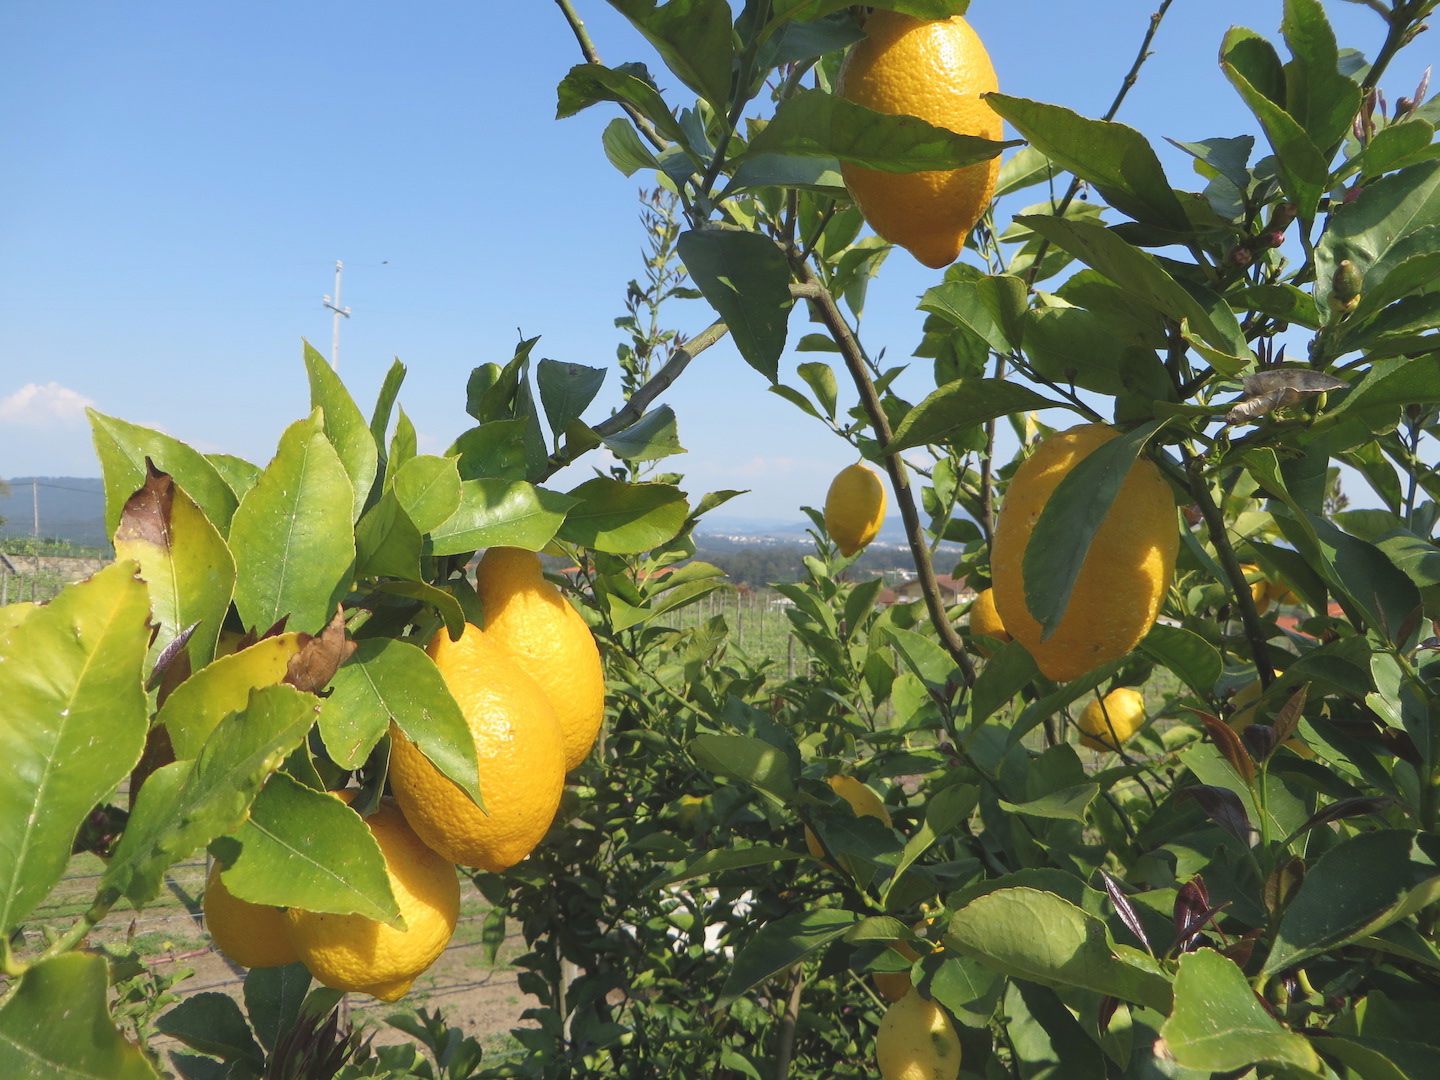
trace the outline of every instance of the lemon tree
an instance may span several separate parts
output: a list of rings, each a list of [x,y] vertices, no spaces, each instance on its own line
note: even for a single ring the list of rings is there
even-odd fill
[[[394,367],[368,417],[314,350],[304,352],[311,399],[267,464],[208,454],[120,418],[92,416],[117,563],[49,604],[0,608],[0,1052],[38,1076],[284,1075],[338,1000],[339,986],[392,997],[413,971],[354,972],[338,946],[303,963],[251,969],[245,1003],[198,994],[157,1021],[188,1049],[169,1060],[119,1034],[109,996],[125,967],[81,948],[97,923],[155,899],[168,866],[206,848],[231,899],[398,934],[413,921],[373,825],[400,806],[427,845],[522,821],[526,839],[495,858],[469,849],[449,855],[492,904],[483,930],[492,951],[515,925],[526,939],[519,985],[536,999],[509,1058],[482,1062],[433,1019],[403,1028],[431,1051],[372,1056],[328,1026],[335,1075],[829,1077],[833,1076],[1423,1078],[1433,1069],[1440,802],[1440,672],[1433,621],[1440,616],[1440,373],[1438,108],[1425,93],[1381,95],[1390,63],[1422,30],[1436,0],[1369,2],[1386,35],[1374,57],[1341,47],[1320,0],[1284,0],[1278,40],[1241,27],[1215,30],[1221,67],[1254,123],[1181,145],[1193,171],[1167,174],[1151,138],[1117,119],[1169,4],[1161,5],[1107,116],[991,90],[961,0],[887,0],[866,11],[830,1],[615,0],[647,62],[604,63],[569,0],[556,6],[583,46],[584,63],[557,63],[557,114],[612,109],[602,151],[625,174],[647,176],[645,271],[626,291],[618,393],[603,399],[604,369],[532,359],[536,338],[474,370],[462,391],[472,424],[440,455],[419,454]],[[742,645],[738,628],[694,608],[725,582],[696,555],[695,526],[735,492],[692,492],[670,468],[685,422],[659,399],[697,356],[728,336],[757,392],[777,393],[875,467],[903,524],[921,598],[892,604],[853,571],[881,500],[834,518],[803,497],[815,540],[801,581],[782,586],[789,655]],[[895,243],[937,271],[910,370],[887,366],[859,329],[868,287]],[[502,668],[553,694],[544,769],[500,752]],[[108,859],[85,914],[45,933],[31,919],[78,846]],[[689,336],[668,326],[668,300],[699,295],[715,318]],[[961,185],[940,213],[894,205],[910,187],[939,192],[944,177]],[[556,473],[604,447],[613,466],[561,491]],[[448,655],[490,633],[515,639],[506,662]],[[574,565],[569,582],[537,577],[535,551]],[[1369,488],[1366,509],[1350,509],[1339,468]],[[994,602],[947,598],[942,570]],[[596,652],[604,675],[603,720],[595,731]]]

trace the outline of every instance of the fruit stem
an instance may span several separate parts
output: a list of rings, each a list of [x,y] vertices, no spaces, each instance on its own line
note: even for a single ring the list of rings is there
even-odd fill
[[[44,951],[38,959],[45,960],[75,948],[107,914],[120,897],[119,891],[112,888],[106,888],[98,892],[90,909]]]
[[[951,623],[937,582],[929,548],[925,540],[909,482],[906,465],[897,452],[883,454],[884,464],[889,474],[929,617],[942,645],[958,667],[966,687],[974,686],[976,672],[963,642]],[[793,267],[801,284],[791,286],[791,294],[814,303],[844,360],[879,443],[885,447],[894,439],[889,421],[869,373],[864,355],[829,291],[818,280],[808,263],[796,260]]]

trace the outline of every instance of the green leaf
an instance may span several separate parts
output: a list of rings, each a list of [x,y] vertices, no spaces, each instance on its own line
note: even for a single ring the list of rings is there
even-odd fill
[[[1035,525],[1025,550],[1022,568],[1027,608],[1041,626],[1043,642],[1058,627],[1068,606],[1070,594],[1084,564],[1092,542],[1144,445],[1167,421],[1152,422],[1101,445],[1072,468],[1055,489]]]
[[[365,512],[356,526],[354,535],[355,551],[354,577],[369,578],[387,576],[416,581],[421,579],[420,560],[424,550],[424,542],[420,531],[401,505],[393,488],[385,491],[378,501]]]
[[[1022,383],[1002,379],[964,378],[941,386],[908,412],[896,428],[892,440],[883,450],[888,453],[936,442],[942,442],[953,433],[957,434],[992,419],[1026,411],[1067,406],[1038,394]]]
[[[461,481],[485,479],[525,480],[529,472],[525,444],[527,421],[520,419],[487,421],[462,433],[446,453],[447,457],[458,456],[457,467]]]
[[[231,894],[254,903],[297,907],[310,911],[355,914],[397,926],[401,922],[380,848],[363,819],[335,796],[305,786],[283,773],[275,773],[260,792],[245,823],[228,839],[215,846],[222,856],[239,846],[239,854],[221,876]]]
[[[264,631],[285,616],[289,630],[317,633],[328,622],[348,590],[355,557],[352,521],[353,491],[349,477],[323,430],[319,412],[290,426],[282,436],[276,455],[235,512],[229,541],[237,566],[235,604],[244,626]]]
[[[846,933],[859,919],[855,914],[841,909],[821,909],[798,912],[766,924],[745,945],[736,956],[716,1007],[723,1009],[761,982],[828,945]]]
[[[1309,957],[1377,932],[1437,898],[1440,882],[1435,865],[1415,860],[1415,834],[1401,830],[1379,830],[1348,838],[1327,851],[1308,870],[1299,890],[1283,914],[1264,972],[1270,975]]]
[[[1316,147],[1324,149],[1338,146],[1348,133],[1361,104],[1361,91],[1358,84],[1339,70],[1339,52],[1333,31],[1319,0],[1286,0],[1281,28],[1294,59],[1286,68],[1286,111],[1298,121]]]
[[[552,431],[558,439],[574,421],[578,420],[594,399],[604,381],[607,370],[542,358],[536,368],[536,377],[541,403]]]
[[[924,819],[908,840],[890,881],[886,886],[885,900],[894,885],[898,883],[906,870],[933,844],[950,834],[973,813],[980,797],[978,788],[970,785],[954,784],[937,792],[926,801]]]
[[[219,658],[180,684],[167,698],[157,717],[157,724],[165,726],[177,758],[196,758],[207,739],[226,715],[245,709],[251,689],[280,683],[287,675],[290,661],[298,653],[298,635],[290,633],[264,639],[241,651]]]
[[[1155,401],[1175,400],[1174,386],[1154,349],[1116,336],[1117,324],[1109,313],[1101,314],[1079,307],[1037,307],[1026,313],[1025,351],[1038,374],[1059,385],[1070,385],[1114,397],[1129,395]]]
[[[139,1048],[122,1038],[107,1009],[108,982],[107,965],[103,956],[70,951],[35,964],[24,973],[0,1006],[0,1057],[8,1061],[7,1076],[13,1080],[161,1080]]]
[[[1006,1039],[1013,1048],[1021,1076],[1057,1080],[1105,1080],[1106,1072],[1102,1050],[1053,990],[1015,981],[1006,991],[1005,1012],[1008,1018],[1005,1028]]]
[[[902,173],[930,170],[952,170],[992,159],[1011,146],[1019,145],[1017,141],[1004,142],[955,133],[914,116],[879,112],[817,89],[801,91],[783,101],[768,124],[758,132],[737,161],[764,154],[829,158],[869,168]]]
[[[553,538],[576,500],[565,495],[521,481],[486,478],[461,482],[461,502],[453,515],[430,533],[430,550],[435,555],[457,554],[492,546],[513,546],[539,551]]]
[[[247,972],[244,981],[245,1006],[255,1033],[262,1045],[268,1050],[273,1050],[281,1038],[293,1028],[312,980],[309,972],[301,962],[277,968],[255,968]]]
[[[685,524],[688,514],[685,494],[671,485],[658,483],[628,483],[606,477],[596,477],[581,484],[568,494],[578,503],[566,518],[558,534],[566,541],[613,554],[636,554],[658,546],[674,538]]]
[[[1174,986],[1174,1010],[1160,1030],[1172,1057],[1183,1067],[1216,1071],[1240,1070],[1259,1063],[1289,1065],[1320,1073],[1321,1063],[1307,1039],[1286,1029],[1259,1002],[1239,966],[1209,947],[1181,956]]]
[[[1261,124],[1274,152],[1280,179],[1285,192],[1296,206],[1299,217],[1307,222],[1313,218],[1319,199],[1325,188],[1329,170],[1322,152],[1299,122],[1261,88],[1252,83],[1243,70],[1243,53],[1250,50],[1255,36],[1252,31],[1233,28],[1225,35],[1221,51],[1221,69]]]
[[[615,457],[625,461],[640,462],[656,460],[673,455],[687,452],[679,441],[674,411],[666,405],[650,411],[623,431],[603,439],[603,443]]]
[[[319,726],[327,751],[342,768],[358,768],[393,720],[435,766],[481,806],[475,748],[468,724],[435,665],[424,650],[405,642],[383,638],[362,641],[352,656],[336,672],[331,693],[321,707]]]
[[[1169,983],[1162,975],[1127,962],[1118,955],[1103,922],[1053,893],[1022,887],[1000,889],[975,899],[954,914],[944,944],[976,958],[1006,975],[1053,987],[1080,987],[1168,1013],[1171,995]]]
[[[1020,805],[999,799],[998,805],[1008,812],[1039,818],[1075,821],[1083,825],[1087,822],[1086,811],[1092,801],[1100,794],[1099,784],[1085,783],[1064,788]]]
[[[791,849],[761,845],[751,847],[715,849],[708,851],[678,871],[656,881],[651,888],[660,888],[732,869],[740,869],[780,862],[795,860],[803,857],[801,852]]]
[[[261,472],[259,467],[237,456],[222,454],[208,454],[204,457],[213,466],[235,495],[237,500],[254,485]]]
[[[350,479],[353,495],[352,520],[358,520],[369,496],[377,474],[379,454],[377,441],[359,408],[328,361],[307,342],[304,346],[304,361],[309,382],[312,410],[320,410],[323,416],[325,434]]]
[[[789,290],[791,272],[783,252],[773,240],[758,233],[713,229],[681,233],[676,249],[696,287],[723,318],[743,359],[773,382],[778,378],[778,360],[784,348],[789,314],[794,302]]]
[[[1219,653],[1211,644],[1197,634],[1182,628],[1156,623],[1141,641],[1138,647],[1147,657],[1174,673],[1203,700],[1209,697],[1223,670],[1223,663]]]
[[[372,437],[377,447],[384,447],[392,411],[406,373],[406,367],[398,359],[393,361],[385,376],[371,417],[370,426]]]
[[[797,365],[797,372],[811,389],[826,416],[833,419],[835,416],[838,397],[838,389],[834,373],[830,366],[822,362],[809,362]]]
[[[733,37],[730,8],[724,0],[672,0],[657,6],[654,0],[610,0],[611,5],[625,15],[658,52],[668,68],[688,87],[721,113],[728,111],[732,76]]]
[[[431,532],[450,518],[459,507],[461,499],[460,481],[455,460],[429,455],[418,455],[405,462],[393,475],[393,489],[401,507],[420,533]]]
[[[116,559],[136,561],[149,592],[152,618],[158,625],[150,654],[157,655],[188,628],[195,627],[186,646],[192,669],[198,670],[213,659],[216,642],[231,600],[236,577],[235,563],[222,537],[191,498],[166,474],[151,474],[143,487],[127,501],[114,534]]]
[[[1435,1048],[1432,1044],[1385,1038],[1353,1036],[1346,1038],[1336,1037],[1328,1033],[1314,1044],[1326,1055],[1337,1059],[1349,1069],[1353,1075],[1368,1080],[1422,1080],[1433,1069]]]
[[[106,509],[105,516],[106,535],[112,537],[125,502],[143,484],[147,475],[146,458],[150,458],[157,469],[170,475],[204,511],[205,515],[223,535],[227,535],[238,501],[236,495],[214,465],[191,447],[163,433],[108,416],[91,409],[86,411],[91,423],[93,439],[104,479]]]
[[[113,890],[140,907],[158,896],[168,867],[241,824],[263,782],[303,740],[316,717],[315,698],[284,685],[252,689],[246,710],[230,714],[217,726],[194,760],[179,760],[154,771],[139,790],[128,824],[100,881],[101,890]]]
[[[735,170],[724,190],[724,196],[731,196],[743,190],[770,187],[781,187],[808,190],[842,200],[848,198],[838,160],[832,158],[799,156],[779,154],[761,154],[745,158]]]
[[[972,729],[983,723],[1008,703],[1035,678],[1038,669],[1032,656],[1020,642],[1010,641],[1000,646],[981,669],[972,690],[970,722]]]
[[[264,1069],[264,1054],[254,1038],[236,1000],[225,994],[207,991],[186,999],[160,1017],[156,1024],[157,1030],[200,1052],[227,1061],[242,1061],[257,1070]]]
[[[1216,349],[1228,352],[1234,344],[1235,334],[1231,327],[1218,324],[1210,311],[1186,288],[1169,275],[1154,257],[1132,246],[1104,226],[1078,220],[1038,215],[1019,215],[1013,220],[1041,234],[1168,318],[1188,321],[1192,331]],[[1234,323],[1233,315],[1226,310],[1227,321]]]
[[[1013,274],[984,275],[969,279],[952,279],[928,290],[921,299],[920,309],[936,315],[982,339],[991,350],[1003,354],[1020,347],[1025,326],[1026,292],[1023,281]]]
[[[642,169],[650,168],[659,169],[660,163],[646,144],[640,137],[629,119],[617,116],[607,125],[602,134],[602,145],[608,160],[627,177]]]
[[[883,627],[883,632],[899,653],[906,666],[932,690],[942,690],[957,673],[955,661],[935,640],[918,632],[891,625]]]
[[[48,894],[64,874],[78,828],[97,803],[114,791],[139,760],[145,743],[149,712],[142,682],[149,635],[146,587],[135,577],[136,565],[129,561],[112,564],[86,582],[70,586],[0,638],[0,783],[0,934],[7,934]]]
[[[1419,589],[1406,573],[1394,564],[1386,554],[1375,546],[1342,531],[1325,518],[1311,514],[1307,516],[1312,529],[1329,558],[1330,567],[1334,581],[1365,613],[1368,621],[1390,641],[1396,643],[1402,629],[1422,602]]]
[[[1360,297],[1379,289],[1389,274],[1408,258],[1435,250],[1433,231],[1440,223],[1440,162],[1430,161],[1409,167],[1366,185],[1359,197],[1336,208],[1316,248],[1315,300],[1321,311],[1326,310],[1337,265],[1348,258],[1364,277]]]
[[[653,79],[644,64],[631,63],[612,69],[600,64],[589,63],[572,67],[559,85],[556,119],[564,119],[603,100],[632,105],[651,122],[659,133],[688,149],[687,136],[656,87]]]
[[[1294,323],[1312,330],[1318,330],[1325,320],[1320,315],[1313,295],[1288,284],[1273,284],[1251,285],[1226,292],[1225,298],[1237,310],[1253,310],[1262,312],[1283,321]]]
[[[688,746],[689,754],[704,768],[750,785],[783,806],[795,798],[795,773],[791,759],[784,751],[769,743],[749,736],[704,734],[695,737]]]
[[[992,92],[985,101],[1036,148],[1056,164],[1095,186],[1104,198],[1117,209],[1141,222],[1187,234],[1191,231],[1189,218],[1174,192],[1152,147],[1140,132],[1120,123],[1086,118],[1066,108]]]

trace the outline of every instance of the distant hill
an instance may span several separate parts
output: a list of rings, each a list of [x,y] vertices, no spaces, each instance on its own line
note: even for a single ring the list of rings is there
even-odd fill
[[[8,497],[0,496],[0,513],[6,520],[0,527],[0,548],[7,537],[30,537],[35,536],[38,510],[38,535],[43,539],[57,538],[84,547],[109,548],[109,539],[105,534],[103,481],[97,478],[55,477],[14,477],[7,480],[10,489]]]

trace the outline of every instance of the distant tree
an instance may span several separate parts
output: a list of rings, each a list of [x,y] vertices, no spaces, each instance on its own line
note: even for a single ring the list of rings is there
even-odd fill
[[[11,494],[11,489],[8,483],[4,479],[0,479],[0,498],[8,498]],[[7,519],[5,515],[0,515],[0,527],[4,526]]]

